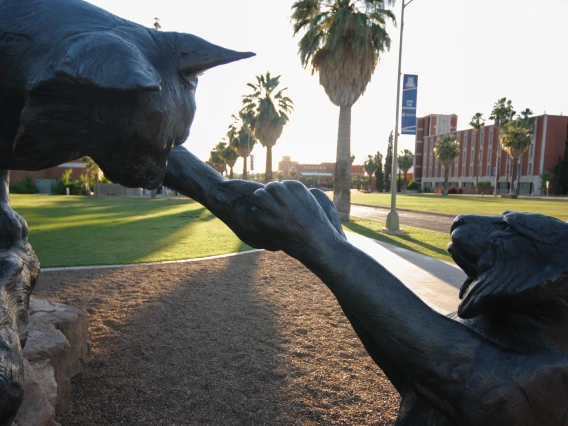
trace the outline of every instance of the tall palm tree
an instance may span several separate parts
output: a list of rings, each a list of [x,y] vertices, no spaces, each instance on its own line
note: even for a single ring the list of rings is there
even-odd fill
[[[256,76],[257,84],[249,83],[247,84],[254,92],[243,97],[243,111],[254,116],[252,127],[255,136],[267,150],[265,176],[265,184],[273,180],[272,167],[272,148],[282,133],[284,125],[289,121],[289,113],[293,110],[292,101],[289,97],[282,95],[287,88],[276,91],[279,84],[280,76],[271,77],[269,72],[264,75]]]
[[[518,179],[520,180],[520,173],[518,173],[518,164],[521,157],[531,144],[534,132],[532,116],[533,112],[529,109],[525,109],[515,120],[509,121],[503,126],[501,136],[501,143],[504,150],[508,153],[512,160],[512,169],[510,189],[510,194],[513,195],[514,182],[517,182],[515,195],[518,195],[520,190]]]
[[[225,147],[223,142],[219,142],[210,152],[210,156],[206,163],[216,170],[218,173],[223,174],[226,170],[226,164],[221,155],[221,151]]]
[[[478,165],[480,165],[482,160],[481,155],[482,152],[481,147],[480,130],[484,127],[485,123],[485,119],[483,118],[483,114],[477,111],[473,116],[469,124],[472,128],[476,130],[479,149],[478,150],[479,152]],[[479,177],[479,173],[477,171],[475,175]],[[478,190],[478,186],[476,184],[476,194]]]
[[[498,190],[498,184],[501,161],[501,153],[502,149],[501,142],[501,131],[504,125],[514,117],[516,112],[513,108],[512,101],[505,98],[500,98],[494,105],[489,119],[495,121],[495,126],[498,130],[498,143],[496,157],[496,162],[494,184],[494,196],[497,196]]]
[[[250,155],[256,142],[251,126],[254,118],[251,114],[240,110],[238,116],[232,115],[234,122],[230,125],[227,133],[227,137],[229,141],[229,146],[233,148],[243,159],[243,167],[242,180],[248,180],[247,165],[247,159]]]
[[[297,0],[292,7],[292,18],[295,35],[302,31],[303,35],[299,42],[299,55],[304,68],[310,65],[313,72],[318,72],[319,80],[331,102],[340,108],[339,117],[334,192],[334,201],[342,221],[348,221],[350,213],[350,158],[351,110],[352,106],[364,92],[378,63],[379,55],[390,48],[391,40],[386,30],[387,20],[396,22],[393,12],[385,7],[394,5],[394,0]]]
[[[404,149],[398,157],[397,160],[399,169],[403,171],[404,181],[403,183],[404,187],[403,189],[406,193],[407,185],[407,178],[408,170],[413,166],[414,162],[415,155],[409,149]]]
[[[460,151],[459,142],[457,142],[454,135],[446,135],[439,138],[436,142],[434,150],[436,157],[444,166],[444,184],[443,195],[448,196],[448,185],[450,169],[451,165],[459,155]]]
[[[369,177],[369,183],[371,187],[370,189],[372,190],[372,182],[371,178],[372,176],[376,171],[378,167],[377,163],[376,162],[376,156],[370,155],[368,155],[366,160],[364,161],[363,166],[364,170],[365,170]]]
[[[227,144],[224,139],[217,145],[220,149],[219,154],[220,158],[224,161],[227,166],[229,166],[230,173],[229,174],[229,179],[233,179],[233,168],[236,162],[239,157],[239,155],[232,147]]]

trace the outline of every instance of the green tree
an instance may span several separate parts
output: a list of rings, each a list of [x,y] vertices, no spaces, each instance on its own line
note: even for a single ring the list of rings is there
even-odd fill
[[[282,182],[283,181],[285,177],[285,173],[281,170],[278,170],[276,174],[276,179],[277,177],[278,182]]]
[[[513,194],[514,183],[517,182],[515,193],[518,196],[520,189],[520,182],[516,179],[520,180],[519,165],[519,160],[524,153],[528,149],[531,144],[534,132],[533,121],[531,117],[533,113],[530,109],[526,109],[515,119],[507,122],[502,128],[500,136],[502,147],[508,153],[512,160],[512,168],[510,190],[509,194]]]
[[[291,167],[288,171],[288,173],[292,179],[295,179],[298,173],[297,169],[295,167]]]
[[[504,97],[499,99],[494,105],[489,119],[495,121],[495,126],[498,130],[498,144],[496,154],[496,162],[494,184],[494,196],[496,196],[498,192],[498,183],[500,170],[502,149],[500,139],[501,141],[501,131],[504,125],[514,117],[516,112],[513,108],[512,101]]]
[[[388,141],[387,152],[384,165],[384,181],[386,189],[390,192],[391,188],[392,161],[393,157],[393,142],[394,138],[393,131],[391,131]]]
[[[375,172],[375,176],[376,190],[381,193],[383,192],[384,188],[384,182],[383,161],[383,157],[380,151],[378,151],[375,156],[375,161],[377,165],[377,169]]]
[[[392,6],[395,0],[297,0],[292,7],[292,19],[294,27],[294,36],[303,31],[299,44],[299,53],[302,65],[307,68],[310,64],[313,72],[318,72],[319,80],[331,102],[340,108],[339,116],[334,193],[334,199],[341,221],[349,221],[350,209],[350,158],[351,110],[352,106],[364,92],[370,80],[378,62],[379,55],[390,48],[390,37],[386,30],[387,21],[395,22],[395,17],[391,10],[387,10],[385,6]]]
[[[555,176],[552,172],[548,171],[545,171],[539,176],[541,180],[541,194],[544,194],[546,191],[546,182],[550,182],[554,177]]]
[[[243,158],[243,167],[242,180],[248,180],[247,165],[247,159],[250,155],[256,142],[253,132],[251,128],[251,124],[254,118],[251,114],[240,111],[238,116],[232,115],[234,122],[229,127],[229,129],[226,135],[230,146],[237,152],[239,156]]]
[[[443,195],[448,196],[448,184],[450,169],[452,164],[459,155],[460,151],[459,143],[456,140],[454,135],[446,135],[439,138],[436,142],[434,150],[437,159],[441,162],[444,167],[444,184]]]
[[[81,158],[81,162],[85,163],[86,177],[86,185],[85,189],[87,194],[90,195],[90,187],[89,185],[92,180],[93,183],[93,189],[95,196],[99,196],[99,191],[98,187],[99,181],[100,170],[98,166],[92,158],[86,156]]]
[[[407,187],[407,178],[408,170],[413,166],[414,162],[415,155],[408,149],[404,149],[400,154],[397,159],[399,169],[402,170],[404,178],[403,179],[403,186],[404,186],[403,190],[406,191]]]
[[[283,132],[284,125],[290,120],[288,115],[293,109],[293,103],[291,99],[283,94],[287,88],[278,90],[280,76],[271,77],[269,71],[264,75],[256,76],[257,84],[250,83],[246,84],[254,91],[244,96],[243,101],[243,111],[253,117],[251,124],[251,128],[255,136],[267,151],[266,158],[265,183],[269,182],[273,180],[272,166],[272,148]]]
[[[376,171],[378,166],[376,162],[376,156],[370,155],[368,155],[366,160],[365,160],[363,165],[364,169],[368,175],[369,177],[369,184],[372,185],[371,177]],[[372,187],[369,188],[372,190]]]
[[[230,169],[229,179],[233,179],[234,174],[233,173],[233,168],[236,162],[240,155],[230,146],[223,140],[218,146],[223,143],[223,146],[219,154],[222,159]]]

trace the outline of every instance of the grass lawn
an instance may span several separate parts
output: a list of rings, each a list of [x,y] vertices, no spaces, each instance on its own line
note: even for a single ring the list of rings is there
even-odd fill
[[[140,263],[158,261],[194,258],[244,251],[252,249],[239,240],[224,224],[198,203],[185,199],[159,199],[139,198],[27,195],[11,194],[11,206],[25,218],[29,226],[29,239],[43,267]]]
[[[421,194],[411,195],[397,194],[397,207],[403,209],[438,212],[455,215],[467,213],[488,215],[499,214],[508,210],[513,211],[539,213],[555,217],[564,221],[568,221],[568,198],[536,199],[521,198],[515,200],[489,196],[470,196],[450,195],[446,197],[436,194]],[[351,202],[355,203],[373,205],[390,208],[391,198],[390,194],[351,192]]]
[[[29,227],[29,239],[40,260],[42,267],[118,264],[138,263],[195,258],[245,251],[252,249],[242,242],[219,220],[198,203],[185,199],[160,199],[117,197],[98,197],[26,195],[11,194],[12,207],[27,220]],[[371,238],[386,242],[440,259],[453,262],[445,248],[449,241],[448,234],[407,227],[405,236],[382,235],[380,231],[384,223],[355,217],[345,228]]]
[[[404,229],[405,234],[398,236],[381,234],[381,230],[386,223],[357,217],[351,217],[350,223],[343,225],[344,229],[352,231],[362,235],[379,241],[388,243],[433,257],[447,262],[454,263],[446,248],[450,241],[450,237],[448,233],[442,233],[405,226]]]

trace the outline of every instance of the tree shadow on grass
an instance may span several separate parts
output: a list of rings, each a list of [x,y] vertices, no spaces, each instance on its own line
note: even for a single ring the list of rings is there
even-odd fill
[[[137,263],[203,257],[252,249],[245,245],[221,222],[213,222],[217,218],[199,204],[186,200],[143,200],[126,198],[98,199],[78,199],[33,207],[18,208],[19,213],[27,219],[30,227],[30,241],[43,266],[53,267],[62,266],[97,265]]]
[[[353,222],[343,224],[345,227],[357,233],[376,240],[395,245],[402,248],[410,250],[414,252],[419,252],[411,245],[406,243],[413,243],[442,256],[447,257],[451,260],[447,251],[447,250],[421,241],[414,238],[410,234],[398,235],[384,235],[368,227],[363,226]]]

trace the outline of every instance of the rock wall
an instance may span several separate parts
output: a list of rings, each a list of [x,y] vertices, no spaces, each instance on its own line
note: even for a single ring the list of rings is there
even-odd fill
[[[24,370],[25,374],[24,399],[16,417],[14,426],[58,426],[54,419],[55,414],[65,412],[70,409],[71,389],[71,378],[82,371],[91,350],[91,343],[88,339],[87,330],[87,321],[84,313],[74,307],[31,296],[29,304],[29,331],[28,338],[24,351]]]

